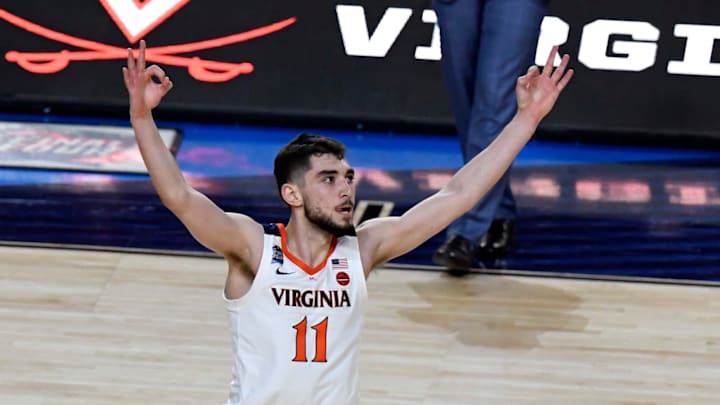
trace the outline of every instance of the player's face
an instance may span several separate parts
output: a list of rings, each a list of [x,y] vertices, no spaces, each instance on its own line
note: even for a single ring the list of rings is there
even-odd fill
[[[305,214],[309,221],[323,230],[339,236],[353,233],[354,229],[352,218],[355,199],[354,171],[345,160],[341,160],[331,154],[325,154],[311,157],[311,168],[305,175],[305,186],[303,192],[305,202],[304,206]]]

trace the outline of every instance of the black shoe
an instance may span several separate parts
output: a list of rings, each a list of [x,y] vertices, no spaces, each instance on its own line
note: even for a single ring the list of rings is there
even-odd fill
[[[472,266],[476,252],[472,242],[461,236],[457,235],[453,235],[442,244],[435,253],[432,258],[433,263],[447,268],[451,270],[460,271],[468,271]]]
[[[497,219],[492,221],[491,225],[485,235],[480,239],[477,251],[478,257],[485,259],[495,259],[503,256],[511,250],[515,237],[515,228],[514,221],[506,219]]]

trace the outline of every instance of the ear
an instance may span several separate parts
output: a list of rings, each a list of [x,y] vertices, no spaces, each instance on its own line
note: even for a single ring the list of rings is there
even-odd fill
[[[303,205],[303,200],[302,195],[299,188],[296,184],[288,183],[284,183],[281,188],[281,195],[286,204],[292,207],[297,207]]]

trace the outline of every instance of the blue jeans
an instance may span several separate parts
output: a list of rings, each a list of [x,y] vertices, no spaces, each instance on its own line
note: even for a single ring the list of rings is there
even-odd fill
[[[440,28],[443,71],[449,93],[464,161],[467,162],[489,145],[512,118],[516,111],[515,87],[517,78],[525,73],[528,67],[533,64],[541,25],[547,9],[547,0],[433,0]],[[493,219],[514,219],[516,210],[514,198],[511,191],[509,175],[507,171],[503,176],[473,208],[449,226],[447,231],[449,235],[461,235],[476,243],[488,229]]]

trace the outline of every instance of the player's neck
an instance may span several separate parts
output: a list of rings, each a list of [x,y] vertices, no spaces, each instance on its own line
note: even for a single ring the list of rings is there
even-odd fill
[[[299,220],[295,218],[291,218],[286,227],[286,241],[287,247],[294,256],[306,263],[313,266],[318,264],[326,258],[327,253],[335,238],[331,233],[322,230],[308,221]]]

